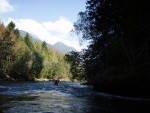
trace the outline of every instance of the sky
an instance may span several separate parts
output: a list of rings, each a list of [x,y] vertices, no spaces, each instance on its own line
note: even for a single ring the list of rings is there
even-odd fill
[[[23,30],[35,35],[41,39],[42,41],[46,40],[45,41],[50,44],[54,44],[57,42],[62,42],[67,45],[73,47],[79,51],[85,47],[85,45],[81,46],[79,44],[79,40],[78,36],[75,35],[70,32],[73,28],[73,25],[76,21],[78,17],[78,13],[81,11],[85,11],[86,1],[87,0],[0,0],[0,21],[4,23],[6,25],[11,21],[12,21],[16,24],[16,28]]]

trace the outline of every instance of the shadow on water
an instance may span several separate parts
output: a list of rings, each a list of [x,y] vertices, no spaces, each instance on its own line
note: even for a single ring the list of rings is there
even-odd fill
[[[58,86],[54,86],[52,82],[26,82],[24,83],[16,83],[0,84],[0,110],[2,110],[6,113],[150,113],[150,100],[146,99],[137,99],[125,97],[115,96],[103,93],[96,92],[92,90],[92,87],[88,86],[80,85],[80,83],[62,82]]]
[[[103,93],[98,93],[100,94],[95,95],[92,101],[91,102],[93,106],[98,106],[100,107],[96,109],[91,112],[91,113],[93,112],[97,113],[95,112],[99,111],[99,113],[150,113],[150,101],[147,99],[139,99],[133,98],[123,97],[115,96],[111,95],[107,96]]]
[[[1,107],[5,104],[9,103],[11,99],[10,98],[10,97],[6,95],[0,94],[0,113],[3,113],[3,109],[4,110],[8,108],[3,107]]]

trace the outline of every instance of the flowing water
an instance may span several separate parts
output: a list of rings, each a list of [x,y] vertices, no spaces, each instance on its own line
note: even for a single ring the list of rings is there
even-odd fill
[[[1,110],[5,113],[150,113],[150,99],[146,98],[133,98],[117,96],[112,95],[98,92],[94,91],[92,86],[81,85],[80,83],[74,82],[62,82],[57,86],[51,81],[49,82],[10,82],[0,83],[0,110]]]

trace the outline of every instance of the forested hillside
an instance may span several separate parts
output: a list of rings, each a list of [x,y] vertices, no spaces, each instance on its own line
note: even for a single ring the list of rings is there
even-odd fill
[[[50,79],[71,79],[70,66],[64,58],[64,55],[50,48],[48,48],[46,42],[42,42],[42,43],[37,41],[35,42],[32,41],[30,35],[26,33],[25,37],[21,37],[19,30],[15,28],[15,23],[11,22],[5,27],[2,22],[1,24],[0,22],[0,79],[3,80],[31,80],[47,78]]]

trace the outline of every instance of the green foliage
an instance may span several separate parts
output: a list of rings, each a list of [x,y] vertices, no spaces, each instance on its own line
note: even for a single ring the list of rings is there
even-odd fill
[[[84,72],[84,70],[82,62],[81,55],[80,54],[82,53],[72,51],[72,52],[69,53],[71,54],[67,54],[66,53],[65,58],[70,64],[71,65],[70,70],[72,74],[72,79],[74,80],[75,79],[81,81],[85,79]]]
[[[20,33],[18,29],[16,29],[15,28],[14,33],[18,39],[20,37]]]
[[[15,29],[15,23],[12,22],[12,21],[7,25],[7,29],[11,31],[14,31]]]
[[[24,38],[24,40],[27,45],[30,49],[33,49],[34,48],[30,35],[29,36],[28,32]]]
[[[18,80],[28,80],[29,78],[28,79],[29,75],[29,73],[31,66],[30,68],[29,62],[31,58],[31,55],[29,51],[27,51],[21,56],[20,57],[14,64],[11,68],[10,75],[13,79]]]
[[[70,75],[69,69],[70,71],[70,65],[65,61],[64,56],[64,55],[57,52],[48,48],[46,42],[40,43],[42,42],[37,42],[33,43],[31,38],[29,34],[25,34],[27,35],[25,37],[21,37],[18,29],[15,29],[15,23],[11,22],[5,27],[1,22],[0,27],[0,75],[0,79],[11,80],[33,80],[37,78],[47,78],[52,79],[56,78],[65,79],[70,79],[71,73]]]
[[[48,50],[47,43],[44,41],[42,44],[42,48],[46,50]]]
[[[64,56],[65,55],[62,55],[53,50],[49,50],[49,51],[45,49],[43,51],[43,48],[42,48],[37,51],[41,51],[42,55],[44,58],[43,65],[43,69],[41,71],[40,77],[38,78],[42,78],[57,79],[55,78],[59,79],[57,78],[62,79],[66,79],[64,78],[70,79],[70,71],[69,73],[70,68],[69,64],[65,61]]]
[[[11,65],[10,62],[13,62],[15,60],[15,56],[13,48],[14,45],[15,47],[15,40],[13,40],[12,35],[14,34],[10,33],[7,29],[6,30],[2,24],[0,27],[1,27],[0,36],[0,60],[1,58],[0,63],[1,70],[0,68],[0,74],[2,77],[7,76],[8,76],[9,72],[9,66]]]

